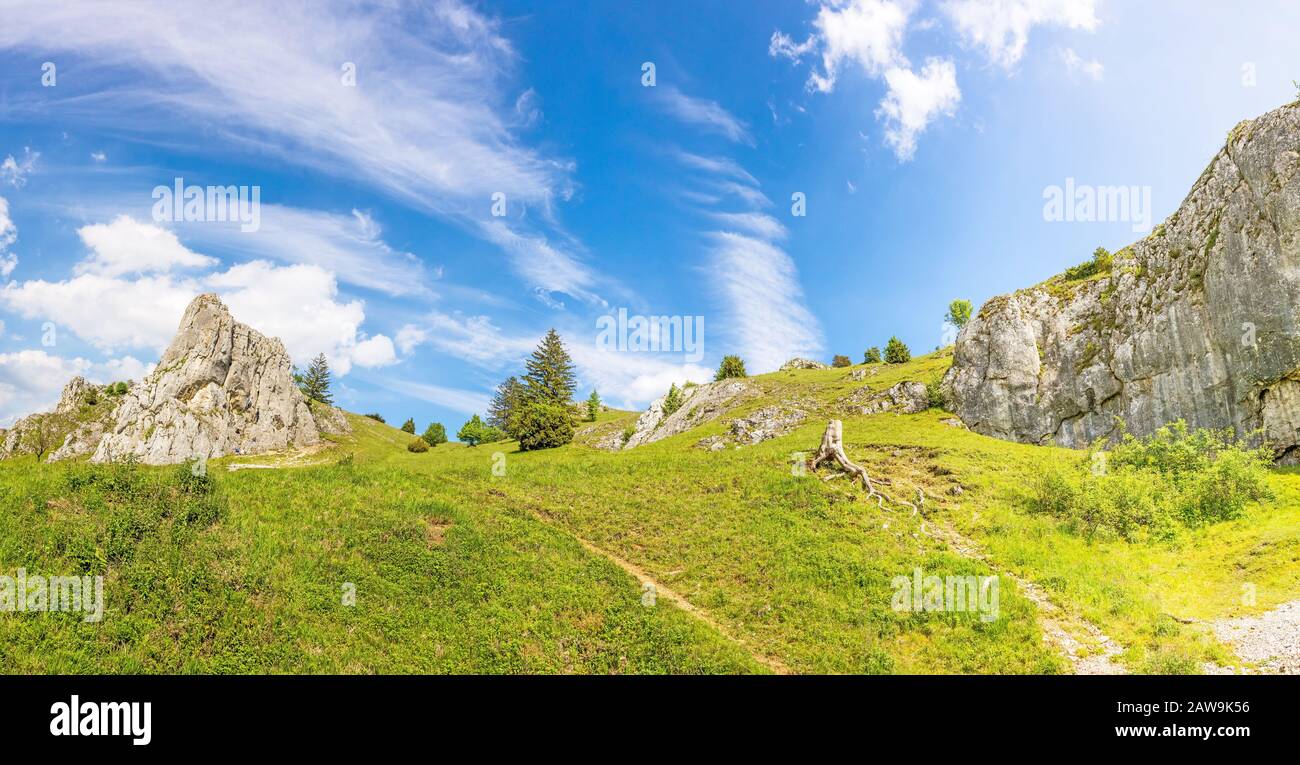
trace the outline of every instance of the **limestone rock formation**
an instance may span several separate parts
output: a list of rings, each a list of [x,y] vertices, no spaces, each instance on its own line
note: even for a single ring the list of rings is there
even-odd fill
[[[800,369],[811,369],[818,370],[831,368],[823,363],[801,357],[797,357],[789,360],[780,367],[779,371],[784,371]]]
[[[1007,439],[1078,447],[1117,433],[1119,417],[1135,435],[1144,435],[1173,420],[1183,419],[1192,427],[1230,427],[1244,435],[1260,429],[1282,457],[1300,450],[1300,101],[1238,125],[1176,211],[1147,237],[1120,251],[1094,274],[1061,275],[1040,285],[989,300],[957,337],[953,366],[943,381],[950,406],[972,430]]]
[[[90,461],[106,462],[132,455],[148,464],[178,463],[199,456],[211,458],[231,454],[248,454],[318,444],[321,431],[291,375],[291,361],[282,343],[234,320],[227,308],[214,294],[195,297],[183,315],[178,332],[154,371],[126,394],[116,410],[112,426],[98,444]]]
[[[681,389],[682,403],[679,409],[665,417],[663,410],[663,404],[666,396],[655,400],[646,411],[641,414],[636,423],[632,434],[623,444],[622,448],[631,448],[675,435],[717,418],[743,401],[759,394],[756,387],[742,379],[733,378],[706,384],[689,386]]]
[[[774,405],[764,407],[743,416],[737,417],[729,423],[726,433],[707,437],[696,443],[696,447],[712,451],[719,451],[730,445],[740,446],[753,445],[788,434],[804,422],[809,415],[801,409]]]
[[[847,398],[847,409],[853,413],[866,415],[893,412],[901,414],[912,414],[928,410],[930,404],[926,384],[914,381],[899,382],[885,391],[874,392],[868,387],[864,387]]]

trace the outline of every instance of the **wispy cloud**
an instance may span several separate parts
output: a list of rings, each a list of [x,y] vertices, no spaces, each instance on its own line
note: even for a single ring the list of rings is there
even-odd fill
[[[733,142],[754,145],[754,141],[746,124],[737,118],[713,100],[686,95],[674,86],[664,85],[656,88],[661,105],[672,116],[683,122],[723,136]]]
[[[431,294],[431,283],[439,274],[438,269],[430,269],[413,253],[397,250],[383,240],[381,227],[369,214],[354,210],[347,214],[263,204],[260,230],[253,234],[241,233],[238,224],[197,223],[177,225],[188,241],[209,251],[246,257],[265,258],[287,263],[312,263],[331,271],[342,282],[396,296],[427,296]]]
[[[708,269],[727,306],[727,325],[749,368],[755,372],[771,371],[793,356],[814,356],[821,351],[823,343],[818,322],[805,305],[795,266],[788,254],[771,243],[755,237],[724,231],[710,233],[712,261]]]
[[[508,94],[518,56],[495,22],[459,0],[385,2],[361,7],[343,2],[248,3],[223,14],[196,0],[143,0],[116,7],[93,3],[50,4],[36,0],[6,2],[0,49],[27,48],[49,54],[92,58],[106,70],[130,73],[115,84],[62,78],[56,91],[8,101],[10,114],[46,112],[168,144],[207,150],[214,130],[221,134],[223,151],[244,148],[375,187],[417,209],[443,216],[476,234],[495,233],[494,241],[518,241],[500,230],[516,228],[512,221],[490,220],[491,196],[505,194],[513,211],[536,210],[533,221],[553,225],[553,204],[572,195],[572,161],[547,155],[522,144],[511,131],[537,115],[536,98]],[[571,287],[585,290],[595,278],[589,272],[579,276],[570,258],[511,259],[531,285],[548,290]],[[398,282],[385,273],[364,274],[354,267],[339,270],[341,278],[363,277],[376,289]],[[537,233],[524,229],[516,237],[535,241]],[[239,40],[239,54],[233,56],[228,41]]]
[[[15,188],[22,188],[27,183],[27,177],[34,169],[41,153],[32,151],[29,147],[25,147],[21,158],[16,158],[13,154],[8,155],[0,164],[0,180]]]
[[[724,191],[723,197],[709,197],[719,204],[740,202],[742,209],[711,209],[701,211],[705,223],[708,261],[704,269],[722,306],[722,320],[712,325],[721,329],[730,352],[740,352],[751,372],[765,372],[776,368],[792,356],[813,356],[823,348],[819,324],[805,305],[795,263],[777,243],[789,236],[786,227],[773,216],[758,210],[772,206],[751,175],[729,160],[714,159],[704,164],[697,156],[683,153],[677,159],[695,169],[714,171],[702,180],[709,188]],[[747,182],[733,180],[742,173]],[[711,340],[715,353],[719,343]]]
[[[1072,74],[1080,73],[1097,82],[1101,81],[1104,76],[1104,65],[1096,59],[1084,59],[1071,48],[1063,48],[1059,50],[1059,54],[1068,72]]]
[[[465,414],[485,414],[490,400],[489,394],[482,392],[442,386],[434,384],[398,379],[388,376],[381,377],[363,377],[365,381],[383,388]]]

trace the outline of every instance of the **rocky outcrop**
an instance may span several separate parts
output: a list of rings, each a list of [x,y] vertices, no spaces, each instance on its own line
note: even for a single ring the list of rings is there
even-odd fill
[[[779,371],[785,371],[803,369],[809,369],[818,370],[831,368],[827,365],[817,361],[799,357],[796,357],[784,363],[779,369]]]
[[[282,343],[234,320],[227,308],[214,294],[195,297],[183,315],[178,332],[153,372],[129,391],[116,409],[112,426],[96,446],[91,462],[107,462],[131,456],[150,464],[176,463],[193,458],[256,453],[320,443],[320,429],[292,377],[291,361]]]
[[[66,384],[54,409],[50,412],[32,414],[19,420],[7,431],[0,431],[0,458],[8,458],[20,454],[48,453],[50,461],[84,456],[92,451],[111,419],[119,400],[106,386],[92,384],[79,375]]]
[[[867,415],[891,412],[902,414],[912,414],[926,411],[930,406],[927,388],[924,383],[913,381],[904,381],[896,384],[885,391],[875,392],[868,387],[862,389],[847,397],[846,402],[848,411],[857,414]]]
[[[349,434],[353,431],[344,412],[338,408],[318,402],[312,402],[309,407],[314,421],[322,434],[337,435]]]
[[[1300,447],[1300,105],[1299,101],[1237,126],[1175,213],[1146,238],[1096,263],[1094,268],[1056,277],[1039,286],[990,300],[960,333],[944,387],[949,405],[972,430],[1006,439],[1079,447],[1116,434],[1121,418],[1129,432],[1143,436],[1178,418],[1195,427],[1229,427],[1244,435],[1261,429],[1282,456]]]
[[[795,409],[774,405],[761,408],[746,415],[735,418],[729,423],[726,433],[707,437],[696,443],[696,447],[714,451],[725,449],[729,445],[743,446],[756,444],[788,434],[807,420],[807,413],[801,409]]]
[[[666,395],[654,401],[647,410],[640,415],[631,433],[622,444],[622,448],[631,448],[679,434],[716,418],[748,399],[760,394],[756,387],[742,379],[733,378],[701,385],[692,385],[681,389],[682,403],[677,410],[667,415],[662,411]]]

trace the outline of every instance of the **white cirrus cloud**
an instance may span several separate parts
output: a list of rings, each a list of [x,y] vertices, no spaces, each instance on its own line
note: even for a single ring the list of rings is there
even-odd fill
[[[713,282],[724,300],[728,335],[752,374],[775,370],[785,361],[794,356],[814,356],[822,350],[823,343],[818,322],[805,305],[795,266],[788,254],[766,240],[728,231],[717,231],[709,235],[711,260],[709,269]]]
[[[7,279],[18,265],[18,259],[16,255],[5,251],[17,241],[17,229],[10,216],[8,202],[4,197],[0,197],[0,279]]]
[[[724,226],[741,230],[767,240],[775,240],[784,239],[788,233],[784,226],[774,218],[766,214],[755,212],[743,212],[739,213],[720,212],[710,214],[717,221]]]
[[[468,415],[473,414],[486,415],[491,396],[484,392],[462,389],[421,382],[417,382],[389,377],[367,380],[383,388]]]
[[[1087,31],[1093,31],[1098,25],[1095,0],[948,0],[942,4],[942,9],[966,43],[982,49],[991,61],[1008,69],[1013,68],[1024,54],[1032,27],[1049,25]]]
[[[522,364],[522,360],[535,346],[538,338],[507,335],[487,315],[470,315],[433,311],[426,315],[419,325],[407,325],[398,332],[398,342],[406,354],[417,345],[426,343],[436,351],[484,368],[497,369],[510,364]]]
[[[242,233],[238,223],[178,223],[178,229],[192,242],[208,251],[246,257],[269,259],[285,263],[319,265],[334,274],[342,282],[399,297],[431,295],[430,282],[440,276],[439,269],[428,269],[416,255],[393,248],[383,240],[381,227],[369,214],[356,210],[343,214],[263,203],[261,210],[260,229],[254,233]]]
[[[95,3],[68,3],[54,7],[38,0],[8,0],[0,33],[0,48],[88,58],[108,74],[91,85],[60,81],[58,91],[8,100],[7,113],[55,113],[60,118],[175,145],[191,140],[202,150],[215,129],[233,140],[222,145],[224,151],[271,154],[293,163],[376,188],[414,208],[437,215],[478,235],[520,225],[489,219],[491,195],[504,192],[513,211],[532,211],[531,224],[556,230],[551,239],[564,239],[552,212],[555,202],[572,197],[574,163],[524,145],[513,132],[539,115],[535,94],[510,98],[521,60],[497,21],[460,0],[394,0],[359,8],[342,0],[288,0],[275,4],[247,3],[228,13],[216,13],[201,0],[142,0],[117,8]],[[594,275],[570,257],[522,258],[509,253],[530,288],[554,292],[557,285],[574,285],[588,300]],[[340,279],[360,278],[392,286],[402,282],[379,270],[340,269]],[[533,243],[545,238],[528,229],[514,236]],[[239,40],[240,55],[231,55],[230,40]]]
[[[666,112],[680,121],[723,136],[733,142],[754,145],[754,141],[746,124],[729,112],[715,101],[685,94],[675,87],[668,85],[655,88],[660,105]]]

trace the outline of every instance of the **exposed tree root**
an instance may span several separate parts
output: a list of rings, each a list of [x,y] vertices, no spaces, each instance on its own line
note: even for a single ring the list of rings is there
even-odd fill
[[[917,486],[918,503],[914,504],[906,500],[898,500],[879,490],[876,485],[892,485],[888,479],[872,479],[865,468],[853,462],[847,456],[843,448],[842,421],[837,419],[829,421],[825,431],[818,451],[809,462],[809,469],[815,472],[818,466],[824,462],[833,462],[839,466],[843,472],[830,474],[822,478],[824,482],[846,475],[858,479],[868,492],[867,499],[876,501],[881,510],[887,510],[885,503],[909,507],[914,515],[919,513],[918,505],[924,502],[924,492]]]

